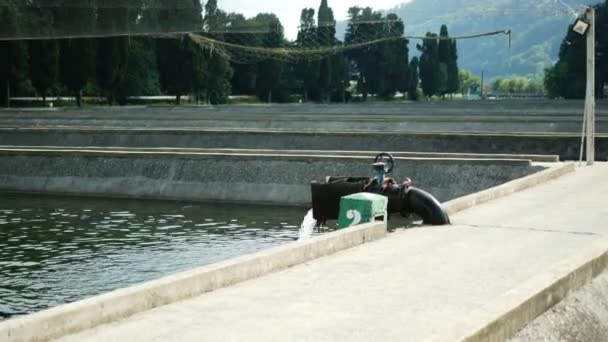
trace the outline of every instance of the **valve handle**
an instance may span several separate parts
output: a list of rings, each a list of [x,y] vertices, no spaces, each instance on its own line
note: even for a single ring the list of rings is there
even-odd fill
[[[386,164],[385,173],[388,174],[392,172],[394,168],[394,160],[392,156],[388,153],[379,153],[375,158],[374,163],[378,163],[381,162]]]

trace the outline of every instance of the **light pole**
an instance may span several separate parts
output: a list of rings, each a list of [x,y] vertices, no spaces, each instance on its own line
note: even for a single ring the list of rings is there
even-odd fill
[[[595,161],[595,8],[589,7],[586,13],[586,20],[577,20],[573,28],[574,31],[582,35],[586,35],[586,88],[583,135],[582,139],[586,139],[586,147],[587,165],[593,165]],[[581,160],[582,158],[582,150],[581,151]],[[581,147],[582,148],[582,140]]]

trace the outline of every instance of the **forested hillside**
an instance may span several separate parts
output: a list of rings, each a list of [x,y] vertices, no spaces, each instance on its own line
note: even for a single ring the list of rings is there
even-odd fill
[[[437,31],[441,24],[447,24],[452,35],[456,35],[506,29],[512,29],[513,35],[511,58],[509,58],[508,41],[507,37],[493,37],[470,41],[459,41],[459,62],[461,66],[478,74],[483,70],[490,76],[517,74],[541,74],[546,67],[556,60],[562,38],[573,19],[568,13],[567,8],[555,0],[414,0],[395,10],[405,20],[406,32],[414,34],[423,34],[430,30]],[[589,0],[566,0],[568,4],[578,10],[580,6],[589,4]]]
[[[543,70],[557,59],[561,41],[569,25],[573,20],[566,7],[557,0],[414,0],[389,11],[396,13],[404,20],[407,35],[423,35],[429,32],[437,32],[443,23],[449,27],[451,35],[459,35],[507,29],[511,29],[513,33],[511,56],[509,52],[509,43],[506,35],[458,42],[459,64],[462,68],[470,70],[479,75],[483,71],[490,77],[517,74],[521,75],[536,74],[542,76]],[[577,10],[581,10],[582,6],[598,2],[586,0],[566,0],[565,2]],[[343,28],[344,24],[339,26],[338,33]]]

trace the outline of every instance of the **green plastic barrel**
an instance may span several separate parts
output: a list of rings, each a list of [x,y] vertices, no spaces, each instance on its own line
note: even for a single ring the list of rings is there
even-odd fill
[[[340,210],[338,222],[339,228],[342,229],[354,226],[371,222],[377,217],[383,216],[386,220],[387,215],[388,199],[387,197],[380,195],[368,193],[359,193],[357,194],[342,197],[340,201]]]

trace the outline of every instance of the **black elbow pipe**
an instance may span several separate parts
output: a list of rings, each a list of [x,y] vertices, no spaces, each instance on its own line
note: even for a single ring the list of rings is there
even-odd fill
[[[450,225],[450,219],[447,213],[439,201],[426,191],[413,187],[403,192],[402,206],[402,210],[401,214],[405,216],[410,213],[414,213],[422,218],[424,224],[433,225]]]

